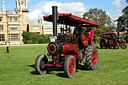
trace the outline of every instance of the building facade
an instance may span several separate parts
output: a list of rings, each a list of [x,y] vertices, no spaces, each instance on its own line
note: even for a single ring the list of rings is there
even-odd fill
[[[36,24],[28,24],[28,30],[26,31],[31,32],[32,32],[36,34],[42,34],[42,31],[43,25],[39,23],[34,23]]]
[[[5,11],[4,6],[4,0],[2,2],[2,8],[1,8],[2,10],[0,12],[0,44],[5,44],[6,42],[10,42],[10,44],[23,44],[22,39],[22,35],[23,31],[27,31],[28,19],[28,15],[29,9],[27,7],[27,0],[21,0],[21,3],[20,0],[16,0],[16,7],[14,11]]]
[[[14,11],[5,11],[4,6],[4,0],[2,1],[2,5],[0,13],[0,44],[6,44],[6,42],[9,42],[11,44],[23,44],[22,39],[23,39],[22,35],[23,31],[25,31],[32,32],[37,34],[52,35],[53,33],[53,29],[52,25],[43,25],[43,19],[39,19],[38,22],[39,23],[28,24],[28,15],[29,9],[27,7],[27,0],[15,0],[16,4],[16,9],[15,7]],[[63,26],[59,26],[58,24],[57,29],[58,27],[57,33],[60,33],[60,28],[64,27]]]

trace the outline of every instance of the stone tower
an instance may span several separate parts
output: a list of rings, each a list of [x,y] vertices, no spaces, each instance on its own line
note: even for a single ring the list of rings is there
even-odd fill
[[[22,11],[25,12],[29,12],[29,9],[27,7],[27,0],[15,0],[16,2],[16,7],[15,11],[17,12],[20,11],[20,10],[22,6]]]
[[[4,11],[5,11],[4,4],[4,0],[2,0],[2,6],[1,10]]]
[[[16,1],[16,5],[15,12],[20,14],[22,19],[21,18],[22,24],[22,29],[23,31],[27,31],[28,17],[29,8],[27,8],[27,0],[14,0]]]
[[[16,6],[15,11],[18,15],[19,13],[20,19],[20,42],[21,40],[20,44],[24,44],[23,43],[22,41],[23,37],[22,35],[23,31],[27,31],[28,19],[28,15],[29,9],[27,7],[27,0],[15,0],[16,2]]]

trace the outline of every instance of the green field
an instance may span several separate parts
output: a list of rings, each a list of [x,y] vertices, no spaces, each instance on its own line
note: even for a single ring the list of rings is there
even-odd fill
[[[78,69],[73,78],[71,79],[65,77],[64,75],[64,71],[51,71],[50,74],[41,75],[37,75],[35,72],[34,67],[35,60],[38,55],[43,53],[46,54],[47,54],[47,50],[46,46],[40,45],[36,45],[38,46],[24,46],[10,47],[10,53],[6,53],[6,51],[5,47],[0,47],[0,85],[128,85],[128,48],[126,49],[120,49],[116,50],[112,49],[98,49],[99,55],[99,64],[98,69],[93,71],[83,70]]]

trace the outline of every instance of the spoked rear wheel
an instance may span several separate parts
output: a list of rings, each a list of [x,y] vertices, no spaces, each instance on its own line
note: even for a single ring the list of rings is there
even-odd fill
[[[123,41],[120,46],[121,46],[122,49],[126,49],[127,45],[127,43]]]
[[[76,62],[74,56],[70,55],[66,58],[64,65],[64,71],[66,75],[70,78],[72,78],[74,76],[76,68]]]
[[[98,65],[98,60],[99,60],[97,48],[94,46],[88,46],[87,51],[86,61],[85,65],[88,69],[93,70],[97,69]]]
[[[46,66],[45,68],[44,64],[47,64],[48,60],[46,56],[42,54],[38,56],[35,62],[35,70],[38,74],[43,75],[41,74],[46,74]]]

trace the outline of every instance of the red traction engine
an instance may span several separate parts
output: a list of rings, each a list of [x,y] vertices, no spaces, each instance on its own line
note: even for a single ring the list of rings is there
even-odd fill
[[[57,12],[57,8],[58,7],[54,6],[52,8],[52,15],[46,16],[44,16],[44,20],[46,21],[53,22],[53,36],[50,37],[51,42],[49,44],[47,48],[48,52],[48,56],[52,56],[52,61],[50,62],[48,62],[48,58],[44,55],[42,54],[38,56],[35,62],[35,71],[39,74],[43,74],[47,73],[47,67],[58,67],[63,68],[65,73],[67,76],[67,77],[71,78],[74,76],[76,69],[76,65],[79,64],[84,65],[86,69],[87,68],[91,70],[95,70],[97,68],[98,64],[98,52],[96,47],[90,44],[92,43],[88,42],[90,38],[90,33],[88,32],[82,32],[81,28],[82,26],[89,27],[98,27],[99,25],[99,24],[82,18],[75,16],[70,13],[71,14],[58,14]],[[61,33],[59,34],[57,34],[57,23],[58,23],[66,25],[65,28],[61,28]],[[70,32],[70,27],[68,26],[72,26],[76,27],[74,31],[73,36]]]
[[[126,40],[124,40],[120,37],[116,36],[116,34],[114,33],[108,33],[104,34],[102,39],[100,41],[100,48],[103,49],[108,49],[106,48],[113,49],[119,49],[119,45],[122,49],[126,49],[127,45],[128,44],[124,41]]]

